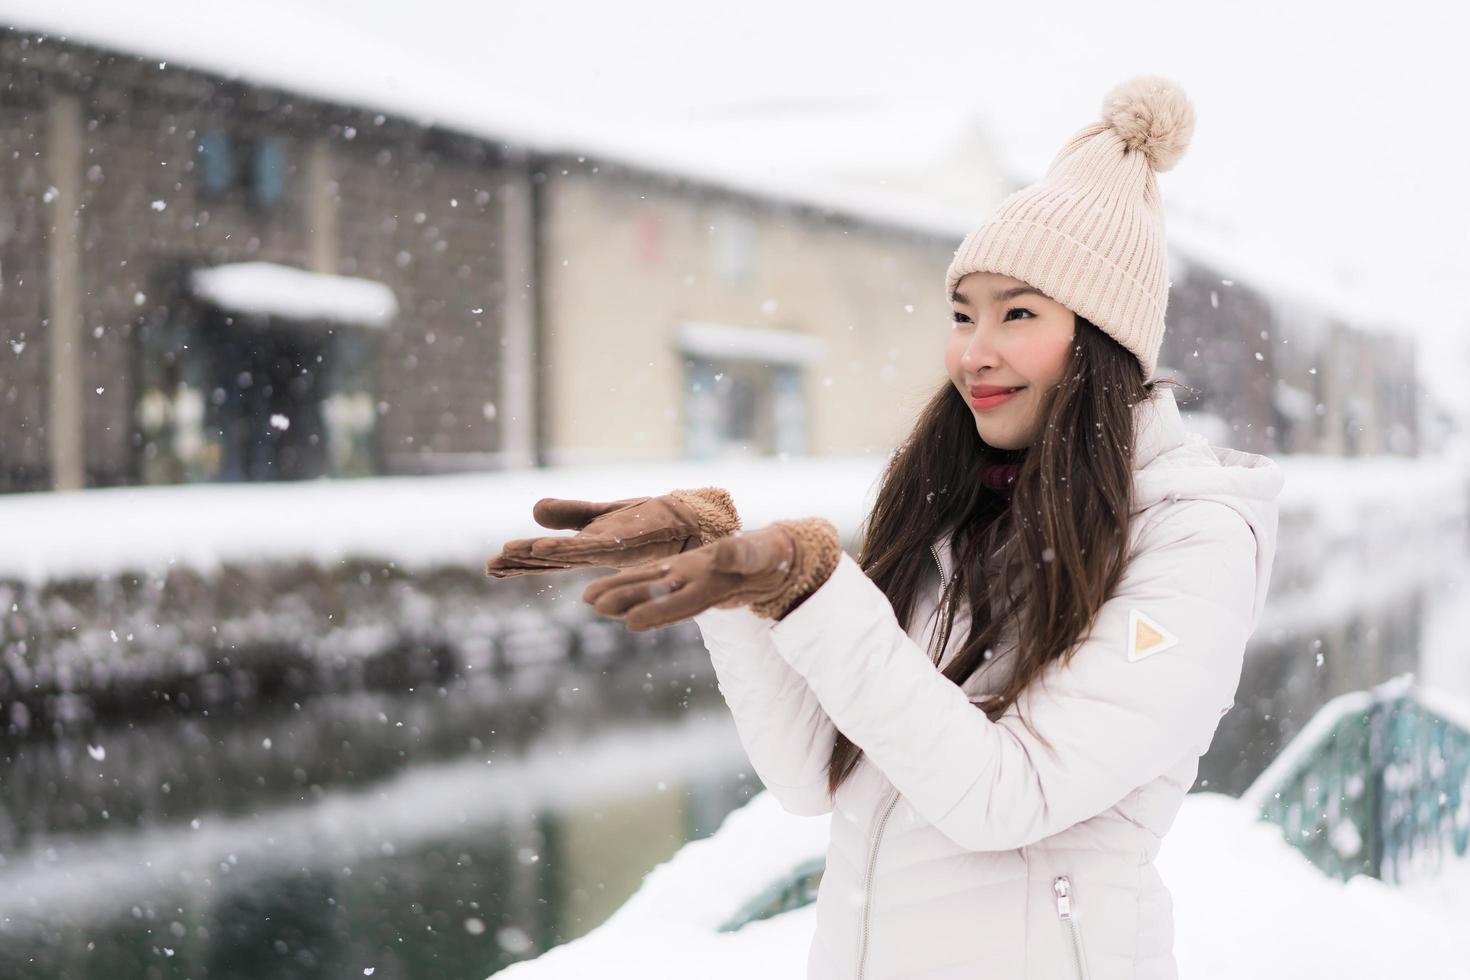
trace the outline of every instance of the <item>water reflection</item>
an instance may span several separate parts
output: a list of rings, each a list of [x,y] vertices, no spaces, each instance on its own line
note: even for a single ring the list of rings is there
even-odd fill
[[[71,744],[31,740],[8,747],[4,857],[0,873],[0,976],[22,978],[480,977],[584,933],[606,919],[651,869],[689,840],[707,835],[756,789],[702,650],[652,657],[584,678],[550,669],[513,691],[491,684],[460,684],[393,697],[375,695],[323,698],[250,719],[193,719],[104,733]]]

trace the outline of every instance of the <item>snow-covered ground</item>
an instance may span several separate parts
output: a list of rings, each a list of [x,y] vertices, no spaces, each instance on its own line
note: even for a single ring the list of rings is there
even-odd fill
[[[1470,966],[1470,935],[1463,927],[1470,915],[1470,859],[1436,882],[1401,890],[1362,875],[1345,882],[1326,877],[1281,839],[1281,832],[1232,797],[1213,793],[1190,793],[1156,861],[1175,903],[1175,952],[1181,976],[1199,980],[1299,980],[1304,977],[1362,980],[1404,976],[1436,980],[1465,977]],[[707,980],[799,980],[804,977],[808,946],[815,928],[815,906],[809,905],[725,934],[714,931],[746,900],[791,867],[825,852],[830,818],[788,815],[768,792],[729,815],[714,837],[691,842],[648,875],[639,891],[603,924],[586,935],[496,974],[506,980],[536,980],[584,976],[660,980],[698,976]]]
[[[851,542],[873,500],[887,455],[873,455],[563,467],[476,474],[326,480],[262,484],[216,484],[102,489],[0,496],[0,574],[30,581],[130,571],[157,574],[176,564],[208,569],[221,562],[307,558],[325,564],[353,556],[392,561],[407,569],[484,563],[507,539],[572,532],[544,530],[530,517],[534,503],[545,495],[605,501],[711,484],[729,488],[748,530],[778,519],[817,515],[830,519]],[[1427,458],[1381,457],[1350,459],[1309,456],[1275,456],[1287,475],[1281,502],[1283,542],[1297,529],[1319,540],[1354,537],[1404,524],[1435,525],[1462,518],[1470,499],[1470,459],[1459,453]]]

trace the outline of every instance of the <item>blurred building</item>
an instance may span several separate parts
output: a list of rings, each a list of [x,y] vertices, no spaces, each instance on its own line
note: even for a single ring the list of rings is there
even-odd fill
[[[0,489],[15,491],[134,484],[431,473],[648,458],[884,452],[901,438],[919,406],[945,381],[942,354],[950,318],[941,283],[954,247],[989,207],[926,209],[811,184],[744,179],[653,153],[624,153],[516,132],[429,123],[370,103],[349,105],[280,84],[229,77],[128,51],[15,29],[0,31],[0,60],[6,73],[0,171]],[[1245,449],[1344,454],[1417,451],[1412,347],[1383,344],[1343,321],[1308,332],[1302,316],[1172,248],[1171,320],[1158,372],[1199,388],[1198,418],[1218,423],[1221,440]],[[1015,185],[977,139],[965,164],[998,197]]]

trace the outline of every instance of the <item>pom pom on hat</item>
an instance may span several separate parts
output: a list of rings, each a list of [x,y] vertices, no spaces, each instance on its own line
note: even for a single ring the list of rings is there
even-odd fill
[[[1143,74],[1116,85],[1106,96],[1102,108],[1102,117],[1128,146],[1146,155],[1154,172],[1164,172],[1173,168],[1188,147],[1195,126],[1195,115],[1192,105],[1180,87],[1167,77]]]

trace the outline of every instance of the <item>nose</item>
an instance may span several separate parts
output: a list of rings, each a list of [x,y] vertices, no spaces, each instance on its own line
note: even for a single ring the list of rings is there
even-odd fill
[[[972,330],[964,351],[960,360],[961,367],[972,376],[980,373],[982,368],[996,365],[999,360],[992,329],[983,323],[978,323]]]

